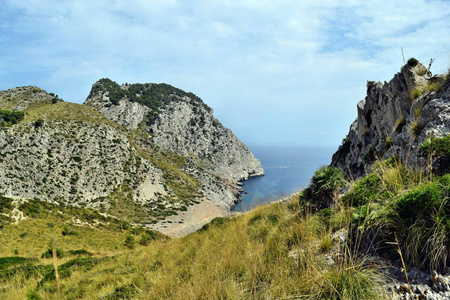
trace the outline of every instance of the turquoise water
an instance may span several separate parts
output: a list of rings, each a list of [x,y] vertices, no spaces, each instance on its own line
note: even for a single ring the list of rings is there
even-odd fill
[[[308,186],[311,177],[319,166],[330,164],[332,155],[337,149],[337,147],[330,147],[284,146],[250,146],[250,149],[254,154],[260,160],[265,171],[265,176],[252,178],[242,182],[244,190],[247,194],[243,193],[241,198],[242,202],[237,204],[234,211],[245,211],[258,205],[268,203],[282,196],[286,196],[299,191]]]

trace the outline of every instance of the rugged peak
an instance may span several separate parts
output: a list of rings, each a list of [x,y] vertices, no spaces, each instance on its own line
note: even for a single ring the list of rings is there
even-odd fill
[[[441,131],[440,135],[450,133],[450,111],[447,107],[449,99],[445,92],[449,85],[443,83],[449,75],[431,75],[427,68],[414,59],[410,59],[390,81],[384,83],[371,81],[367,82],[367,96],[357,104],[357,118],[352,124],[348,134],[333,157],[331,165],[341,168],[354,178],[362,176],[368,171],[372,163],[378,158],[386,158],[396,154],[402,157],[408,157],[413,161],[417,162],[417,149],[419,144],[432,132],[434,127],[439,126]],[[434,105],[432,109],[430,105]]]

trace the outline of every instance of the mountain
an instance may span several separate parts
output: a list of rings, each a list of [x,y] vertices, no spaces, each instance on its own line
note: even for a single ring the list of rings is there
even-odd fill
[[[243,143],[228,129],[223,126],[213,115],[213,110],[194,94],[185,92],[166,84],[142,84],[120,85],[108,79],[102,79],[94,84],[85,104],[100,112],[108,118],[124,126],[129,130],[138,130],[142,137],[140,141],[142,145],[154,145],[177,154],[188,158],[183,170],[200,180],[206,195],[211,201],[225,207],[232,207],[240,190],[235,181],[245,180],[252,176],[258,176],[265,175],[260,163]]]
[[[331,166],[338,167],[342,169],[353,178],[361,177],[368,173],[373,162],[378,158],[384,159],[395,156],[400,157],[403,162],[416,168],[425,168],[429,162],[420,153],[420,147],[428,138],[441,138],[447,136],[450,132],[450,83],[447,79],[448,75],[439,75],[431,76],[426,67],[414,59],[410,59],[389,82],[382,82],[367,81],[367,96],[357,104],[357,116],[342,144],[332,158]]]
[[[85,105],[64,102],[55,95],[33,86],[21,87],[0,92],[0,195],[15,199],[34,199],[71,206],[94,208],[139,224],[151,224],[201,201],[210,201],[226,209],[232,208],[241,190],[237,181],[265,174],[260,163],[242,142],[213,116],[212,111],[200,98],[165,84],[157,85],[153,84],[120,86],[110,80],[104,79],[94,84]],[[142,93],[135,92],[138,87]],[[135,97],[126,97],[129,93]]]

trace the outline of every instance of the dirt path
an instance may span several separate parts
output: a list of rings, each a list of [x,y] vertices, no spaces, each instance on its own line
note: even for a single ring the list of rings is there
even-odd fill
[[[240,214],[236,212],[232,212],[222,208],[207,200],[204,200],[197,204],[188,207],[187,211],[182,211],[178,212],[178,215],[170,216],[156,224],[148,226],[149,229],[155,230],[171,237],[181,237],[194,232],[203,226],[203,225],[208,223],[213,219],[217,217],[230,217]]]

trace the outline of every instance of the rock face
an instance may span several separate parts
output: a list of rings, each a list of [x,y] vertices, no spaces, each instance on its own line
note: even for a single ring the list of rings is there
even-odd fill
[[[154,199],[156,195],[167,195],[161,171],[145,159],[141,159],[126,137],[111,126],[104,124],[65,122],[55,122],[47,123],[41,127],[36,127],[31,123],[21,124],[12,128],[0,130],[0,194],[8,197],[25,198],[34,198],[39,200],[91,207],[95,207],[102,204],[95,199],[106,197],[125,182],[136,186],[133,192],[133,201],[140,203],[146,203]],[[106,201],[103,205],[110,205]]]
[[[348,134],[339,148],[333,156],[331,166],[338,167],[342,169],[353,178],[361,177],[368,171],[372,163],[378,158],[386,158],[398,155],[404,162],[412,164],[416,167],[424,167],[424,163],[418,155],[418,147],[427,137],[442,137],[450,134],[450,102],[449,82],[443,74],[432,77],[427,76],[427,70],[421,63],[403,65],[400,73],[396,74],[393,79],[385,83],[369,81],[367,85],[367,97],[357,104],[357,118],[352,124]]]
[[[263,176],[264,172],[259,161],[250,151],[230,130],[226,128],[214,117],[212,109],[202,102],[198,97],[167,85],[150,84],[120,85],[107,79],[103,79],[94,84],[90,94],[85,103],[110,119],[124,126],[130,130],[140,129],[149,143],[189,158],[183,170],[187,172],[200,180],[207,198],[217,204],[227,208],[233,207],[236,200],[236,181],[245,180],[252,176]]]

